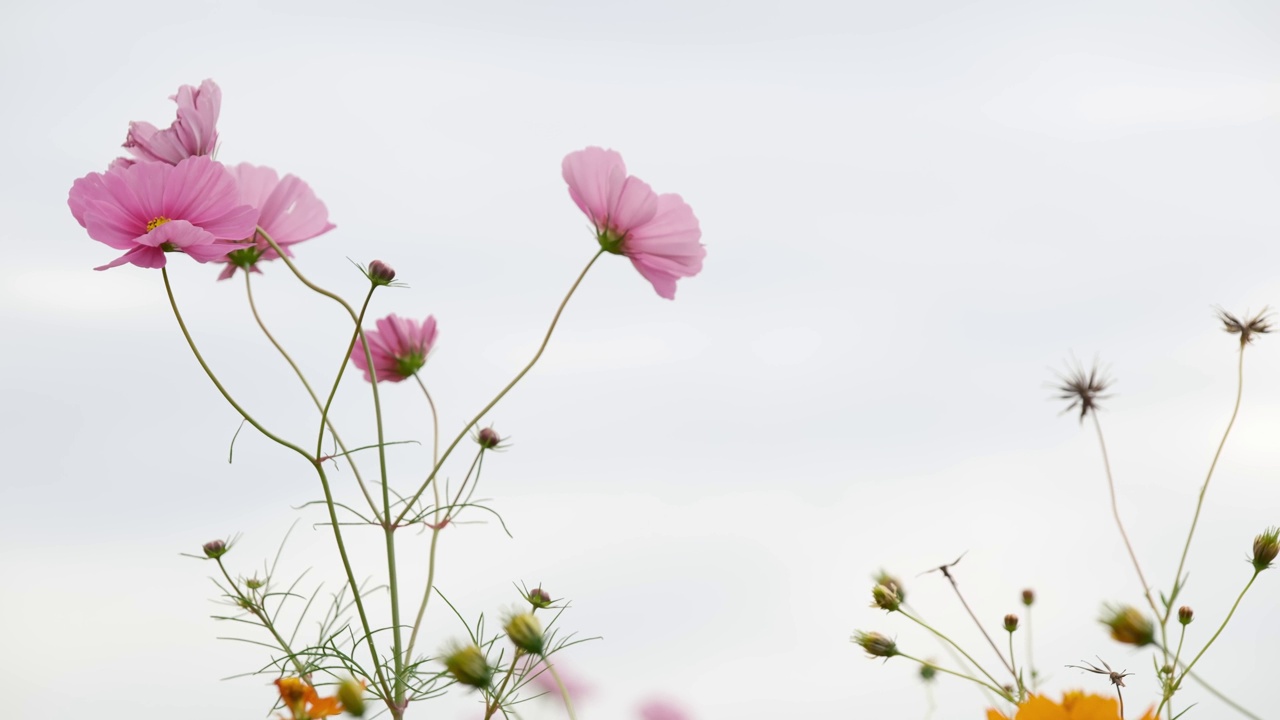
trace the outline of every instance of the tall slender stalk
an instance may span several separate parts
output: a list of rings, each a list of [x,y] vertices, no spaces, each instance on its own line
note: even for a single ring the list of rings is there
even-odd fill
[[[1226,442],[1237,418],[1242,399],[1243,383],[1243,368],[1244,352],[1247,341],[1241,340],[1237,368],[1237,392],[1229,421],[1218,445],[1200,491],[1192,522],[1183,548],[1166,610],[1162,617],[1165,622],[1171,616],[1174,601],[1182,581],[1184,567],[1209,485]]]
[[[317,395],[298,365],[266,326],[258,311],[252,289],[251,282],[252,273],[246,271],[244,275],[247,298],[254,319],[265,336],[292,369],[301,382],[316,408],[323,414],[323,407]],[[330,433],[346,458],[361,491],[365,497],[376,520],[383,520],[368,490],[353,456],[348,451],[347,447],[340,437],[331,418],[327,418],[327,426]]]
[[[469,431],[533,368],[544,352],[564,310],[572,296],[590,269],[603,253],[603,249],[595,254],[582,270],[559,305],[544,337],[534,356],[498,394],[467,423],[446,449],[427,479],[415,493],[395,521],[397,524],[403,521],[426,489],[435,479],[443,463]]]
[[[321,483],[330,517],[330,522],[349,585],[352,589],[353,597],[369,647],[380,687],[384,690],[384,696],[391,698],[391,686],[387,683],[375,645],[372,631],[345,546],[337,516],[330,486],[322,464],[318,458],[310,455],[306,450],[275,435],[267,430],[235,401],[216,376],[199,351],[183,319],[176,302],[166,268],[161,268],[167,296],[172,310],[187,344],[203,370],[223,397],[244,419],[270,439],[304,457],[315,468]],[[400,718],[400,713],[388,702],[394,718]]]

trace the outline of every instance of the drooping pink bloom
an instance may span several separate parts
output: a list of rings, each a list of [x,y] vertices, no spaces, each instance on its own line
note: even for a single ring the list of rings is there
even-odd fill
[[[166,265],[165,252],[184,252],[201,263],[221,259],[236,246],[232,243],[252,234],[256,215],[255,209],[239,202],[235,179],[222,165],[204,156],[186,158],[175,165],[148,162],[136,163],[130,167],[114,166],[105,173],[92,173],[75,181],[69,193],[68,204],[73,215],[93,239],[126,253],[112,262],[94,269],[101,270],[128,263],[147,268],[160,268]]]
[[[178,104],[177,118],[169,128],[161,130],[149,123],[136,121],[130,124],[124,147],[140,161],[162,162],[174,165],[187,157],[213,154],[217,140],[216,124],[220,113],[221,91],[213,80],[205,79],[198,88],[187,85],[181,86],[176,94],[170,98]]]
[[[651,700],[642,704],[639,709],[640,717],[644,720],[691,720],[690,716],[677,706],[669,702],[658,700]]]
[[[311,239],[334,229],[335,225],[329,222],[327,208],[306,183],[292,174],[280,178],[274,169],[242,163],[228,168],[237,181],[240,202],[251,206],[259,212],[255,223],[291,257],[289,246]],[[219,276],[219,280],[231,278],[238,266],[257,273],[256,261],[276,259],[278,255],[262,235],[255,231],[243,238],[246,246],[231,253],[226,258],[227,266]]]
[[[376,330],[366,330],[364,336],[368,343],[378,381],[400,382],[414,375],[423,367],[437,337],[436,319],[429,315],[424,322],[399,317],[392,314],[376,322]],[[351,361],[358,369],[362,370],[367,381],[373,381],[365,356],[364,343],[357,341],[352,349]]]
[[[699,242],[701,235],[699,224],[690,207],[676,194],[657,194],[645,182],[627,174],[624,162],[617,152],[596,147],[589,147],[566,156],[561,167],[572,199],[591,220],[602,248],[611,253],[628,256],[641,275],[647,279],[662,298],[674,299],[677,278],[694,276],[701,270],[706,248]]]

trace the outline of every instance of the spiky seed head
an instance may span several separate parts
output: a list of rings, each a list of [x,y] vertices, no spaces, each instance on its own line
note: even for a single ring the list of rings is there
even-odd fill
[[[1066,374],[1058,374],[1059,383],[1054,388],[1059,394],[1057,399],[1070,401],[1068,406],[1064,409],[1064,413],[1079,409],[1081,423],[1089,412],[1096,412],[1098,408],[1098,401],[1110,397],[1106,392],[1113,382],[1096,363],[1087,371],[1079,364],[1069,369]]]
[[[899,654],[895,641],[880,633],[856,631],[850,640],[863,648],[870,657],[881,657],[888,658]]]
[[[1251,318],[1247,312],[1239,318],[1221,308],[1216,308],[1217,317],[1223,324],[1223,328],[1227,333],[1240,335],[1239,341],[1242,348],[1253,341],[1255,335],[1268,334],[1273,328],[1270,309],[1265,307]]]

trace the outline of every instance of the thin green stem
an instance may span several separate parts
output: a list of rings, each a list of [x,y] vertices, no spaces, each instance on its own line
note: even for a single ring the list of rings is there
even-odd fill
[[[397,525],[402,521],[426,489],[435,479],[443,463],[469,431],[533,368],[544,352],[567,304],[587,273],[604,251],[602,249],[595,254],[580,273],[561,302],[539,347],[532,359],[517,374],[462,430],[449,445],[427,479],[412,497],[396,520]]]
[[[567,688],[549,658],[544,656],[542,659],[544,665],[548,668],[560,691],[568,716],[572,720],[576,720],[573,703]]]
[[[1151,593],[1151,587],[1146,580],[1119,513],[1115,485],[1105,440],[1098,417],[1098,412],[1095,410],[1090,413],[1099,443],[1105,470],[1113,516],[1128,554],[1142,586],[1143,595],[1152,611],[1154,617],[1162,617],[1159,609],[1157,608]],[[1160,623],[1162,646],[1167,645],[1167,636],[1164,623]]]
[[[412,661],[411,655],[416,642],[433,588],[437,564],[437,554],[439,535],[445,526],[440,517],[440,498],[438,484],[432,483],[435,507],[428,561],[428,575],[422,599],[405,653],[407,663]],[[415,372],[414,377],[422,391],[431,410],[433,443],[433,468],[439,463],[439,421],[436,405],[420,376]]]
[[[964,658],[946,641],[939,637],[939,642],[944,649],[959,666],[967,670]],[[923,621],[923,617],[916,608],[903,601],[900,607],[905,609],[914,614],[919,620]],[[989,702],[993,703],[997,702],[997,698],[993,697],[984,689],[980,687],[978,689]]]
[[[1199,684],[1204,689],[1224,703],[1235,710],[1242,715],[1253,720],[1262,720],[1262,718],[1243,707],[1221,692],[1206,682],[1199,676],[1192,672],[1188,671],[1188,676]]]
[[[1173,663],[1170,667],[1171,671],[1165,681],[1166,683],[1164,692],[1165,702],[1169,705],[1168,713],[1171,719],[1174,713],[1171,701],[1171,698],[1174,691],[1172,668],[1179,667],[1181,656],[1181,652],[1185,638],[1187,624],[1181,624],[1179,638],[1177,648],[1173,656]]]
[[[991,685],[979,682],[994,690],[1001,697],[1012,702],[1012,699],[1004,689],[999,687],[999,682],[961,647],[947,636],[920,619],[905,611],[901,607],[896,611],[924,628],[946,642],[957,651],[980,672],[991,681]]]
[[[293,664],[299,676],[306,676],[306,671],[287,641],[280,635],[267,615],[262,611],[257,602],[245,596],[240,590],[238,585],[232,578],[220,558],[215,559],[224,577],[240,602],[240,607],[247,610],[257,617],[262,624],[272,635]]]
[[[353,597],[369,646],[380,685],[384,691],[384,696],[390,697],[390,687],[386,682],[374,643],[373,635],[343,540],[329,483],[321,462],[300,447],[282,439],[268,431],[255,420],[233,399],[205,361],[194,342],[178,308],[167,273],[167,268],[162,268],[162,276],[171,308],[191,351],[211,381],[226,400],[244,419],[273,441],[294,451],[306,459],[317,471],[325,496],[335,539]]]
[[[1209,485],[1227,440],[1237,418],[1242,399],[1243,385],[1243,365],[1245,344],[1242,340],[1240,347],[1237,368],[1237,392],[1229,421],[1215,452],[1199,495],[1193,518],[1180,559],[1174,582],[1163,619],[1166,623],[1171,615],[1174,602],[1182,581],[1184,567]]]
[[[1010,702],[1016,702],[1008,694],[1005,690],[993,684],[989,684],[983,680],[958,672],[947,669],[932,663],[927,662],[898,651],[897,656],[925,665],[932,667],[938,671],[976,683],[983,686],[996,693],[1004,699]]]
[[[1034,693],[1038,688],[1038,672],[1035,667],[1033,660],[1032,611],[1031,605],[1026,605],[1026,614],[1027,618],[1026,627],[1026,650],[1027,660],[1024,666],[1029,670],[1031,681],[1031,689]]]
[[[1197,662],[1213,644],[1223,631],[1233,616],[1244,596],[1249,590],[1259,574],[1259,569],[1255,571],[1248,582],[1237,597],[1228,614],[1212,636],[1200,651],[1184,669],[1171,686],[1170,695],[1179,689],[1182,682]],[[1168,697],[1164,697],[1155,715],[1159,716],[1160,712],[1168,701]]]
[[[269,330],[261,317],[257,308],[251,284],[252,273],[245,271],[245,287],[249,305],[255,321],[265,336],[292,369],[301,382],[317,410],[323,413],[323,406],[309,382],[297,364]],[[365,497],[374,516],[379,521],[383,520],[362,477],[357,464],[339,435],[331,419],[327,419],[327,427],[346,458],[361,491]]]
[[[498,688],[495,692],[491,703],[486,703],[486,713],[483,720],[489,720],[501,707],[501,700],[508,684],[512,677],[518,662],[525,653],[518,648],[515,651],[510,664],[508,670]]]
[[[1014,652],[1014,639],[1013,641],[1014,632],[1008,632],[1009,648],[1009,660],[1010,664],[1014,670],[1015,679],[1017,684],[1017,688],[1019,692],[1019,701],[1026,699],[1026,688],[1023,683],[1022,676],[1017,671],[1017,667]]]
[[[1002,652],[988,633],[983,625],[966,601],[958,587],[957,583],[949,572],[944,571],[943,574],[950,584],[973,621],[996,654],[1001,661],[1014,678],[1016,683],[1018,680],[1017,675],[1010,662],[1005,659]]]

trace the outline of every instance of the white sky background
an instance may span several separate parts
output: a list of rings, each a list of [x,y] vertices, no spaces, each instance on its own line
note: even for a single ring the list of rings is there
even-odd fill
[[[364,282],[347,261],[387,260],[413,288],[379,293],[372,313],[438,317],[441,341],[425,373],[449,429],[459,428],[523,363],[594,243],[559,174],[562,155],[592,143],[616,149],[659,192],[681,192],[702,221],[706,268],[666,303],[621,259],[605,257],[580,289],[540,367],[489,418],[515,445],[487,464],[482,487],[511,530],[476,524],[444,533],[439,585],[469,618],[514,606],[513,582],[539,583],[573,603],[562,627],[598,639],[565,652],[561,666],[595,685],[580,718],[630,718],[644,697],[677,699],[698,719],[925,717],[929,704],[908,662],[869,662],[847,639],[855,627],[895,634],[906,651],[941,658],[938,645],[900,620],[869,609],[869,574],[883,566],[907,578],[912,604],[983,659],[990,656],[939,576],[912,577],[967,550],[957,578],[993,632],[1024,586],[1036,587],[1036,657],[1055,691],[1076,686],[1106,693],[1105,680],[1062,667],[1097,655],[1128,670],[1131,713],[1157,694],[1148,655],[1112,643],[1095,620],[1102,601],[1140,599],[1111,518],[1095,439],[1058,409],[1045,382],[1069,355],[1106,361],[1119,382],[1103,416],[1128,526],[1152,583],[1168,588],[1194,500],[1234,398],[1234,344],[1210,313],[1279,304],[1280,9],[1268,3],[1100,3],[1053,10],[1027,3],[559,3],[233,3],[10,3],[0,10],[0,142],[3,146],[0,395],[5,468],[0,500],[0,687],[6,716],[43,719],[264,717],[272,694],[264,679],[219,680],[262,663],[256,648],[215,640],[229,628],[209,620],[212,566],[177,556],[214,537],[245,533],[229,562],[248,576],[300,516],[280,572],[335,580],[333,542],[313,511],[290,510],[320,495],[311,469],[248,429],[225,460],[238,419],[203,377],[179,336],[154,270],[91,271],[118,253],[89,239],[65,207],[71,182],[115,158],[129,119],[169,125],[176,87],[211,76],[224,90],[220,160],[268,165],[304,177],[328,205],[337,230],[296,250],[304,271],[354,300]],[[1245,406],[1211,488],[1191,558],[1189,646],[1199,649],[1247,579],[1251,538],[1280,519],[1280,338],[1263,338],[1247,355]],[[252,325],[240,282],[214,283],[217,270],[172,258],[175,289],[202,348],[234,391],[272,427],[301,440],[315,432],[304,394]],[[1268,663],[1280,638],[1277,574],[1265,572],[1201,667],[1205,676],[1265,718],[1276,716]],[[282,266],[269,266],[257,285],[264,314],[318,382],[336,368],[348,331],[336,307],[301,290]],[[425,437],[427,413],[415,387],[386,389],[390,437]],[[352,445],[372,441],[366,385],[352,374],[337,408]],[[983,697],[955,680],[936,684],[937,720],[982,717]],[[396,480],[414,486],[429,448],[408,446],[391,452]],[[401,575],[411,589],[424,577],[425,537],[406,536]],[[1178,696],[1190,719],[1231,717],[1215,699],[1193,688]],[[436,650],[463,629],[435,603],[423,647]],[[472,699],[461,694],[409,717],[479,717]],[[377,573],[379,535],[352,531],[365,574]],[[527,717],[562,717],[545,701]]]

